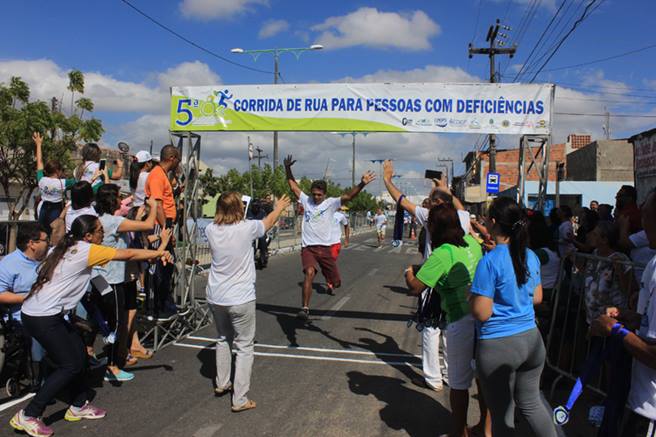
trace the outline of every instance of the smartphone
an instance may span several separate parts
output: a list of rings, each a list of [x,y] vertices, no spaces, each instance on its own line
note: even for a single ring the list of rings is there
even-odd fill
[[[440,171],[432,170],[428,170],[428,168],[425,172],[425,178],[428,179],[436,179],[441,180],[442,176],[442,172]]]
[[[105,159],[101,159],[99,162],[99,170],[102,171],[105,169],[106,165],[106,161]]]

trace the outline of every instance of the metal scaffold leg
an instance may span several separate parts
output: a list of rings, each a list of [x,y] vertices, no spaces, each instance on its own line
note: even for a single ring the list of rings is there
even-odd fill
[[[183,161],[183,171],[178,182],[184,185],[184,191],[176,200],[179,217],[173,231],[174,239],[177,243],[175,249],[175,270],[173,280],[173,298],[179,309],[177,314],[167,320],[144,320],[149,325],[142,339],[143,343],[150,344],[155,351],[175,342],[188,334],[208,325],[211,321],[209,309],[204,296],[204,290],[199,290],[202,295],[197,295],[196,284],[200,270],[197,260],[198,250],[197,221],[202,205],[199,199],[200,194],[199,169],[201,136],[191,132],[171,134],[172,143],[176,142]]]

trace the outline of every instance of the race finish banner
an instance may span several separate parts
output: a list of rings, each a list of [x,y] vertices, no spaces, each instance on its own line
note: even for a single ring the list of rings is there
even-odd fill
[[[172,87],[170,131],[315,131],[370,132],[415,132],[486,133],[524,135],[529,134],[550,135],[554,90],[554,84],[494,84],[414,83],[398,84],[365,83],[357,84],[249,85],[231,85],[187,87]]]

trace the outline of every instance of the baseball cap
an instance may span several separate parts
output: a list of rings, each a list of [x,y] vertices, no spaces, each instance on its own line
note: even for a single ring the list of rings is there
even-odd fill
[[[152,160],[153,159],[151,155],[148,151],[140,151],[135,155],[138,163],[144,163]]]

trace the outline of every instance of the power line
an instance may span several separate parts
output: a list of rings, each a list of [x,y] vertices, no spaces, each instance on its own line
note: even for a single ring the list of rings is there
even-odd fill
[[[583,22],[601,3],[597,4],[597,6],[593,9],[589,9],[599,0],[591,0],[586,6],[580,18],[575,22],[571,28],[563,37],[557,44],[556,46],[541,66],[536,72],[530,81],[530,83],[534,82],[537,76],[544,68],[553,57],[563,44],[575,30],[579,24]]]
[[[528,56],[520,69],[513,80],[513,83],[520,76],[538,47],[547,32],[559,14],[566,2],[566,0],[563,1],[545,28]]]
[[[127,0],[119,0],[144,17],[161,28],[187,43],[200,50],[225,62],[248,70],[260,73],[271,74],[274,72],[268,71],[258,69],[233,61],[214,52],[190,40],[174,30],[160,22],[132,4]]]
[[[652,44],[636,49],[614,55],[602,58],[581,63],[547,69],[542,70],[541,73],[548,72],[557,71],[586,66],[611,60],[620,58],[651,49],[656,48],[656,44]],[[524,73],[532,73],[532,71],[527,71]]]

